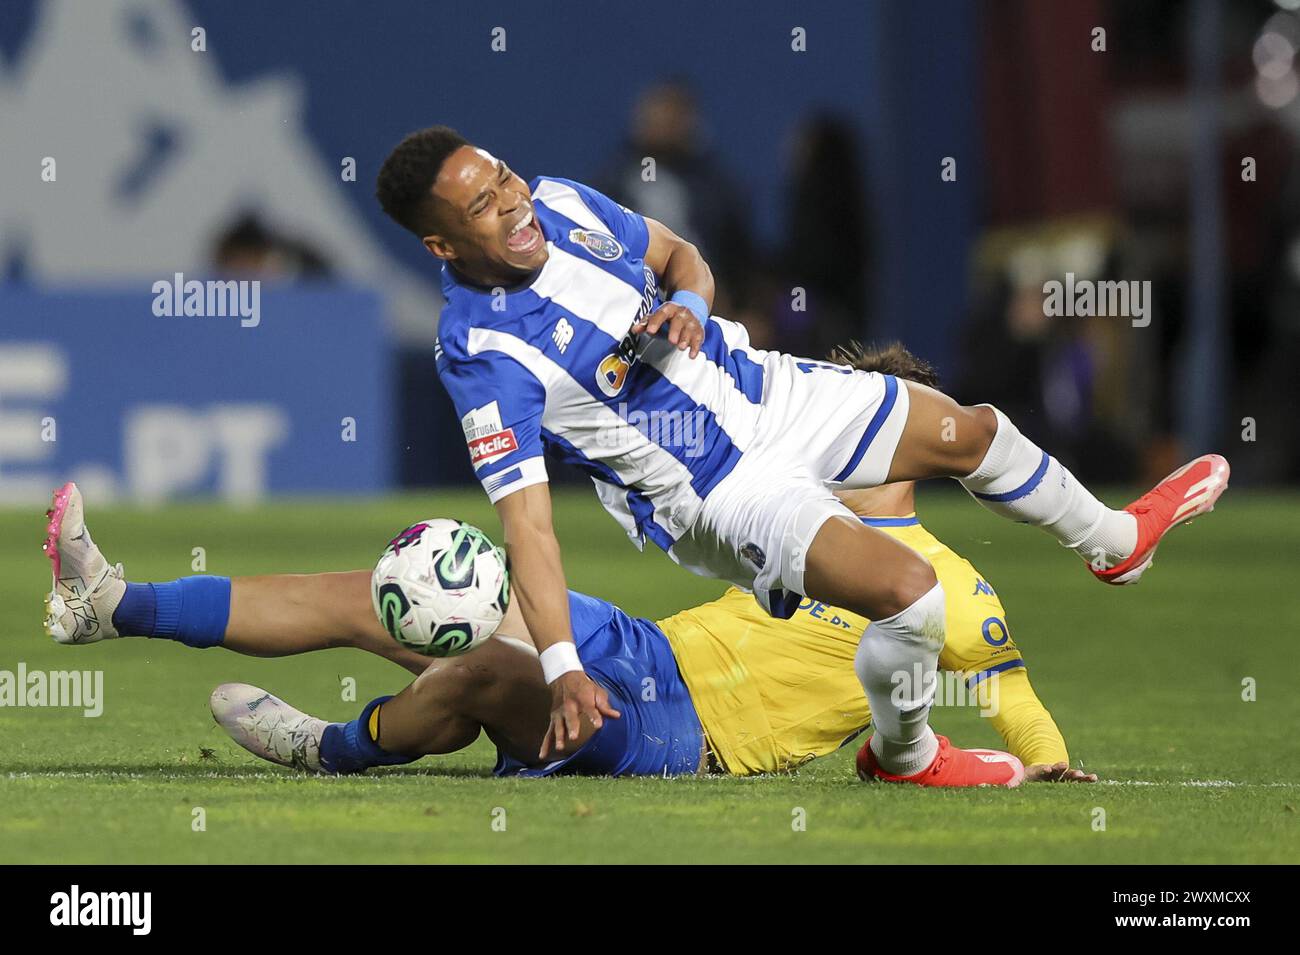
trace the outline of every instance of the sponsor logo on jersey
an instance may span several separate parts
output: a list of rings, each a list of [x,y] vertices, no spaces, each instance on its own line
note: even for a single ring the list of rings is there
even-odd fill
[[[476,441],[469,442],[468,446],[472,465],[476,468],[502,458],[519,448],[512,428],[498,432],[488,435]]]
[[[484,406],[473,409],[462,418],[462,426],[466,437],[472,465],[477,468],[506,456],[519,448],[513,428],[504,428],[497,400]]]
[[[615,353],[607,356],[599,363],[596,374],[596,380],[603,393],[610,397],[617,397],[623,389],[628,373],[639,358],[637,347],[637,336],[629,332],[621,341]]]
[[[643,277],[644,281],[642,298],[634,325],[645,317],[653,310],[657,293],[657,279],[653,271],[647,266],[643,266]]]
[[[596,380],[603,393],[612,398],[619,395],[625,383],[631,365],[619,352],[607,356],[599,363],[596,374]]]
[[[623,247],[613,236],[598,231],[577,228],[570,230],[568,238],[570,242],[583,247],[590,254],[597,259],[608,262],[616,260],[623,255]]]
[[[494,400],[488,404],[471,410],[460,420],[467,440],[471,442],[489,435],[503,430],[503,426],[498,401]]]

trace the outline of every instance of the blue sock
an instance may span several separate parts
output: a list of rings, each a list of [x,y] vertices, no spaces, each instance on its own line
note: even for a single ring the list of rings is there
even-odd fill
[[[220,645],[223,641],[230,611],[231,578],[219,576],[192,576],[165,583],[126,583],[126,592],[112,616],[113,627],[123,636],[142,636],[172,639],[191,647],[202,648]]]
[[[360,773],[373,766],[406,764],[414,761],[420,757],[389,753],[370,737],[368,725],[372,712],[383,703],[390,700],[392,696],[381,696],[368,703],[357,718],[347,723],[334,723],[327,726],[323,732],[319,749],[321,764],[326,771],[339,774]]]

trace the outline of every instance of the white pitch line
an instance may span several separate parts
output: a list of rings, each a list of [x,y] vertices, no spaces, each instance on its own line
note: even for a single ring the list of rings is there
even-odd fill
[[[278,773],[270,771],[259,773],[246,772],[228,773],[213,771],[195,773],[96,771],[40,771],[36,772],[8,772],[5,777],[10,780],[31,779],[116,779],[172,781],[201,780],[274,780],[313,779],[329,780],[344,778],[360,778],[376,782],[384,780],[384,776],[374,776],[338,777],[321,774],[288,772]]]
[[[1266,788],[1280,788],[1291,789],[1300,788],[1300,783],[1292,782],[1262,782],[1258,783],[1227,780],[1199,780],[1169,781],[1163,782],[1144,780],[1129,780],[1101,779],[1098,784],[1113,786],[1153,787],[1172,786],[1188,788],[1230,788],[1243,787]]]
[[[278,772],[269,770],[261,772],[228,772],[212,771],[192,773],[165,772],[79,771],[8,772],[5,776],[8,780],[31,779],[115,779],[173,781],[218,780],[258,781],[359,779],[368,783],[383,784],[388,779],[437,777],[437,772],[419,773],[406,773],[340,777],[308,773]],[[1223,780],[1195,780],[1167,781],[1102,779],[1095,785],[1125,787],[1235,788],[1259,788],[1300,789],[1300,782],[1258,782]],[[453,775],[445,778],[456,780],[493,779],[497,777]]]

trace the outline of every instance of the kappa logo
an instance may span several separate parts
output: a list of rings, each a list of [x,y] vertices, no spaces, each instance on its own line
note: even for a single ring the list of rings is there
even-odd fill
[[[598,231],[577,228],[570,230],[568,237],[570,242],[581,246],[594,257],[602,261],[615,261],[623,255],[624,250],[620,243],[611,235]]]
[[[498,401],[494,401],[486,405],[472,410],[462,418],[462,426],[466,437],[472,465],[477,468],[504,457],[519,447],[513,429],[503,427]]]

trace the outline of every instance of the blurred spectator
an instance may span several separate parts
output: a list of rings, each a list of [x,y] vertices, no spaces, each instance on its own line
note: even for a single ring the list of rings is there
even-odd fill
[[[781,348],[819,357],[848,340],[862,338],[869,323],[865,311],[870,229],[862,164],[853,128],[840,118],[821,114],[803,123],[795,133],[780,266],[787,287],[777,291],[777,338]],[[796,311],[791,305],[793,287],[805,289],[804,311]]]
[[[1114,229],[1105,219],[1068,224],[1059,222],[1029,228],[996,230],[986,235],[977,254],[972,314],[961,341],[962,369],[952,393],[963,402],[989,402],[1005,412],[1030,439],[1050,448],[1070,468],[1101,482],[1129,479],[1137,464],[1134,448],[1147,429],[1133,400],[1139,392],[1128,383],[1133,338],[1127,316],[1100,314],[1095,317],[1049,316],[1045,307],[1044,281],[1074,270],[1085,280],[1114,280],[1130,272]]]
[[[220,273],[234,276],[289,280],[330,279],[333,270],[324,256],[303,240],[277,234],[270,230],[256,214],[250,212],[242,215],[219,234],[214,244],[213,260]]]
[[[669,80],[647,88],[635,103],[629,136],[611,164],[596,182],[597,188],[624,205],[661,222],[697,246],[709,264],[718,286],[714,309],[717,314],[732,317],[748,302],[747,278],[757,270],[743,192],[704,141],[697,104],[692,90],[681,80]],[[653,159],[653,168],[648,167],[646,160]]]

